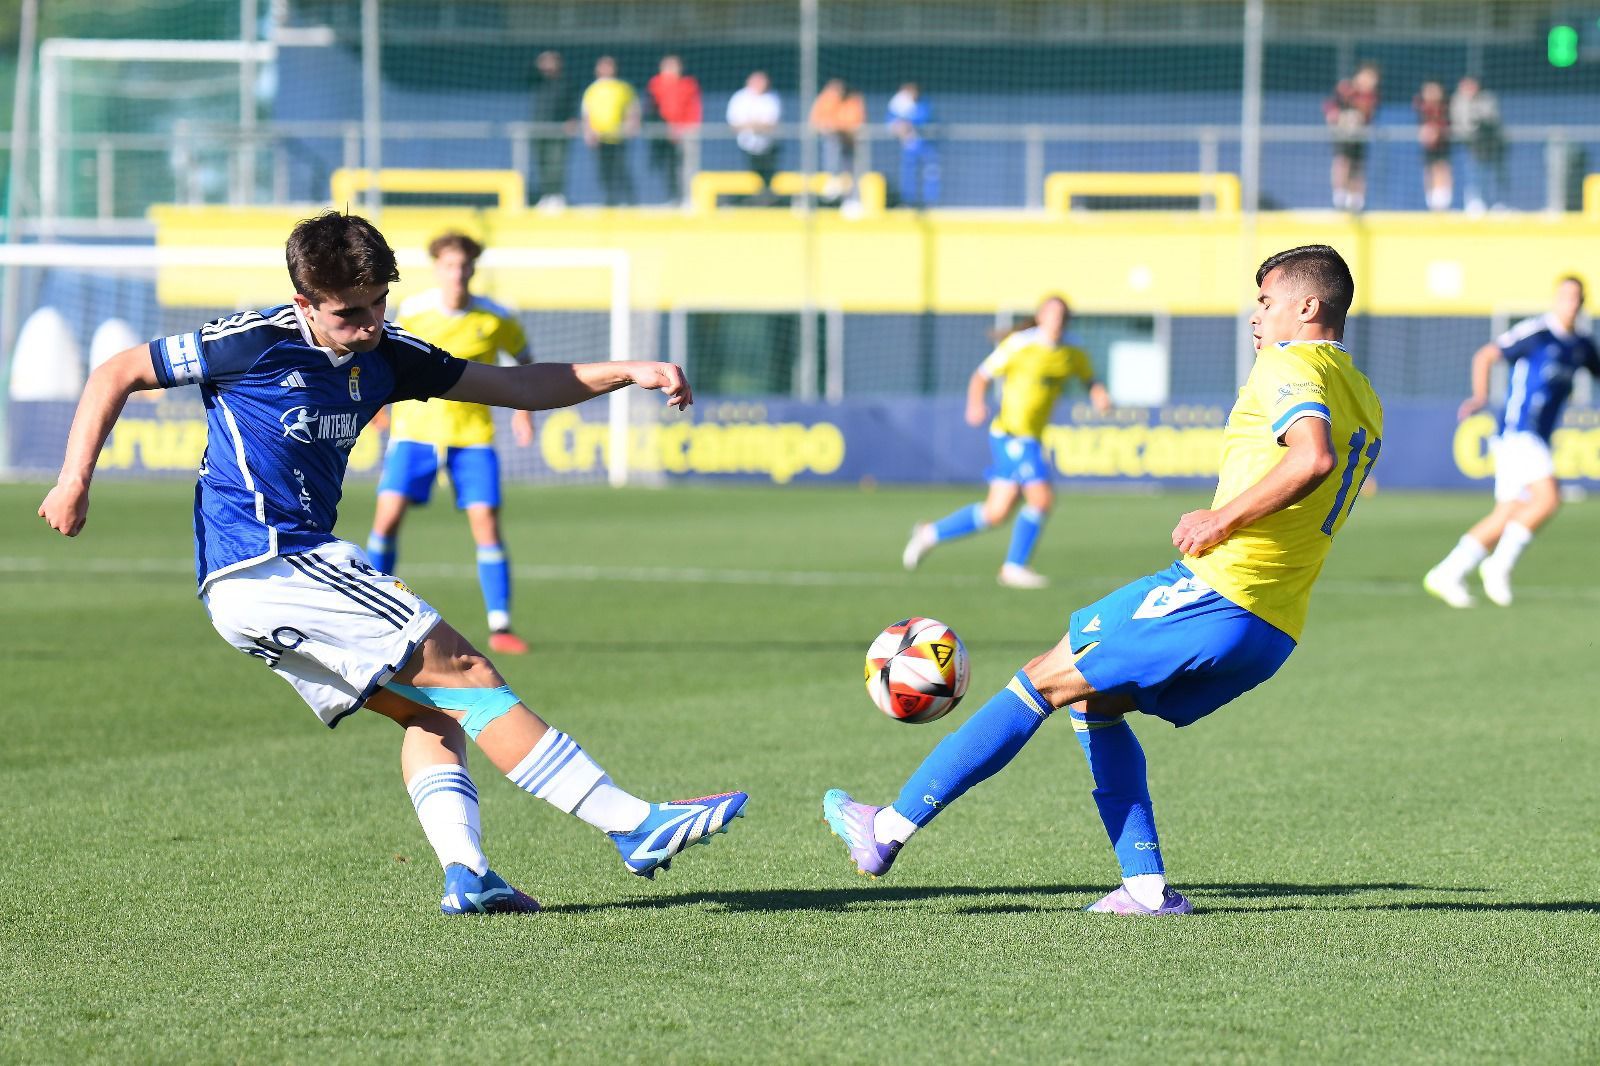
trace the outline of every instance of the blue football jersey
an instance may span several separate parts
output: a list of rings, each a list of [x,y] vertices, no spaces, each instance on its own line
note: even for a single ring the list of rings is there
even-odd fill
[[[350,450],[378,410],[392,401],[440,396],[458,382],[466,363],[388,323],[378,346],[370,352],[339,355],[318,345],[293,303],[259,311],[244,312],[150,343],[155,372],[163,388],[199,384],[207,413],[208,435],[198,481],[194,514],[197,576],[202,588],[214,578],[273,557],[300,553],[331,541]]]
[[[1585,333],[1561,331],[1548,314],[1522,321],[1500,336],[1495,342],[1510,365],[1510,380],[1506,404],[1500,415],[1501,432],[1532,432],[1549,441],[1571,394],[1574,373],[1585,368],[1591,375],[1600,376],[1600,355],[1591,336]]]

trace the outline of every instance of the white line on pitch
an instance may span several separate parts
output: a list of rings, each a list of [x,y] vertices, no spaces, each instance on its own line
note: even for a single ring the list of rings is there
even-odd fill
[[[914,577],[893,572],[799,571],[744,569],[617,567],[517,563],[513,568],[515,576],[525,580],[558,582],[648,584],[702,584],[803,587],[911,587],[918,584],[978,587],[992,584],[992,579],[971,574],[925,574]],[[101,557],[0,557],[0,573],[117,574],[121,573],[182,574],[192,572],[192,564],[180,559],[116,559]],[[1419,581],[1335,578],[1319,582],[1316,593],[1323,595],[1419,598],[1425,595]],[[1555,601],[1600,601],[1600,587],[1521,585],[1515,589],[1518,597]],[[448,580],[476,580],[477,568],[470,564],[422,563],[407,565],[399,576]],[[1107,592],[1117,587],[1115,580],[1097,576],[1055,579],[1055,588]]]

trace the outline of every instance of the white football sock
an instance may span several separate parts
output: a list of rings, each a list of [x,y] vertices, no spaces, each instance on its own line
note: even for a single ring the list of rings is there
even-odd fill
[[[920,828],[891,806],[883,808],[875,815],[873,829],[875,841],[881,845],[906,842]]]
[[[608,775],[603,777],[580,802],[572,813],[581,820],[608,833],[628,832],[640,826],[650,813],[651,804],[631,795],[614,785]]]
[[[1458,543],[1439,565],[1438,570],[1443,574],[1457,580],[1462,579],[1487,557],[1487,550],[1476,539],[1469,535],[1463,535]]]
[[[1495,550],[1489,558],[1490,564],[1509,572],[1515,565],[1521,553],[1534,537],[1533,532],[1519,522],[1513,521],[1507,523]]]
[[[616,788],[603,771],[568,735],[552,728],[547,731],[518,765],[506,775],[518,787],[607,832],[627,831],[637,827],[648,813],[649,805]]]
[[[487,612],[487,625],[491,632],[509,631],[511,622],[509,611],[491,610]]]
[[[1164,898],[1166,883],[1164,874],[1138,874],[1123,879],[1123,884],[1135,901],[1146,907],[1153,909],[1159,908]]]
[[[460,863],[481,876],[489,868],[482,847],[478,799],[475,787],[465,767],[452,763],[429,766],[417,772],[406,785],[425,835],[437,854],[442,867]]]

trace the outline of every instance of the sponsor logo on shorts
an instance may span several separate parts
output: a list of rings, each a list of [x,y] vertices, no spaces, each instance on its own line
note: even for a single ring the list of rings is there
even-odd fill
[[[1095,633],[1100,631],[1101,627],[1101,616],[1097,614],[1083,627],[1082,632],[1087,633]]]

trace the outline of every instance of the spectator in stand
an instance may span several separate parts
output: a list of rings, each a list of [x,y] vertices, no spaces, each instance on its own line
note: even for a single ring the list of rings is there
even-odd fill
[[[777,158],[776,130],[782,115],[781,100],[771,89],[770,80],[764,71],[756,70],[748,76],[745,86],[730,97],[725,119],[736,132],[736,142],[747,158],[749,168],[760,177],[763,186],[756,198],[757,203],[772,204],[771,180],[776,170]]]
[[[1428,81],[1423,84],[1413,100],[1413,108],[1419,120],[1418,141],[1423,153],[1424,165],[1423,179],[1426,203],[1430,211],[1448,211],[1452,205],[1453,193],[1449,107],[1443,85],[1437,81]]]
[[[850,88],[844,80],[835,78],[828,81],[814,102],[809,117],[810,125],[822,138],[822,170],[830,176],[824,199],[834,200],[851,193],[854,188],[856,142],[866,119],[865,101],[861,93]]]
[[[1477,78],[1467,75],[1461,79],[1450,102],[1451,125],[1455,138],[1467,148],[1464,195],[1466,210],[1480,214],[1488,207],[1503,208],[1506,186],[1506,147],[1497,96],[1483,88]]]
[[[888,106],[888,128],[901,144],[900,188],[899,193],[901,203],[918,208],[928,207],[938,203],[940,188],[940,171],[936,147],[928,135],[932,120],[932,109],[923,98],[918,84],[907,82],[891,99]]]
[[[596,151],[605,205],[610,206],[633,204],[636,198],[626,158],[627,140],[639,133],[640,111],[637,96],[632,86],[618,78],[615,60],[610,56],[601,56],[595,66],[596,79],[584,92],[581,105],[586,143]]]
[[[1338,210],[1361,211],[1365,207],[1366,179],[1365,167],[1369,126],[1373,120],[1379,103],[1380,72],[1376,63],[1365,61],[1353,76],[1338,83],[1333,96],[1324,103],[1325,119],[1334,132],[1334,156],[1331,173],[1333,206]]]
[[[559,210],[565,207],[567,153],[570,140],[577,132],[579,112],[579,96],[565,76],[560,52],[544,51],[536,59],[537,78],[533,104],[533,120],[548,127],[560,124],[561,133],[541,132],[534,135],[536,179],[532,184],[538,191],[538,205],[547,209]]]
[[[667,189],[669,202],[677,204],[682,202],[683,142],[694,135],[702,121],[702,94],[697,78],[684,74],[680,57],[670,53],[660,60],[659,71],[647,83],[647,94],[655,116],[668,127],[664,134],[657,134],[651,141],[650,160],[652,167],[662,173]]]

